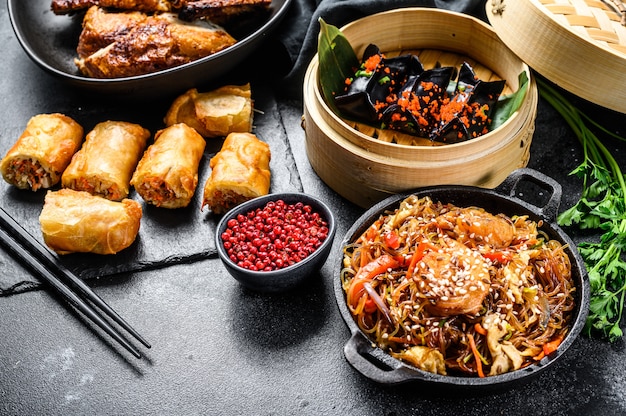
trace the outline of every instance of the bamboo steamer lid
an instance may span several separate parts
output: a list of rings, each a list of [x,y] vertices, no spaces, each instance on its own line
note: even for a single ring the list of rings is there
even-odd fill
[[[437,62],[444,66],[450,65],[458,67],[463,61],[468,61],[482,80],[507,79],[506,93],[519,89],[518,77],[524,71],[529,79],[529,87],[522,105],[503,125],[483,136],[461,143],[435,146],[432,142],[417,140],[413,137],[396,132],[379,130],[343,119],[334,113],[324,101],[319,85],[317,55],[313,58],[306,73],[303,87],[304,97],[304,123],[307,155],[313,168],[323,181],[345,198],[362,207],[368,207],[390,195],[423,186],[451,184],[471,185],[489,188],[497,186],[514,170],[527,165],[534,127],[538,98],[537,89],[528,66],[504,44],[490,26],[479,20],[463,14],[430,8],[405,8],[371,15],[344,26],[341,30],[360,57],[369,43],[375,43],[386,55],[416,53],[426,68],[431,67]]]
[[[602,0],[490,0],[485,7],[489,21],[504,43],[533,69],[560,87],[586,100],[617,112],[626,113],[626,100],[623,95],[626,90],[626,26],[626,8],[621,13],[616,5],[622,1]]]

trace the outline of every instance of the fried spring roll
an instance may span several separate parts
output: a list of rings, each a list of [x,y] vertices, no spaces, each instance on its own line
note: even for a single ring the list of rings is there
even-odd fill
[[[137,167],[131,180],[131,184],[145,201],[158,207],[171,208],[186,207],[190,202],[195,192],[198,181],[198,169],[206,144],[204,138],[192,128],[183,123],[179,123],[156,132],[154,143],[148,147]]]
[[[106,121],[96,125],[87,135],[82,147],[73,157],[69,165],[63,174],[61,181],[63,187],[84,191],[115,201],[119,201],[128,196],[131,177],[146,147],[150,132],[139,125],[127,122],[113,121]]]
[[[258,196],[266,195],[269,191],[271,175],[269,166],[271,155],[269,145],[250,133],[231,133],[226,138],[221,149],[210,161],[211,173],[204,187],[204,194],[202,207],[207,206],[216,214],[221,214],[241,203]]]
[[[50,188],[61,180],[61,175],[68,165],[73,155],[80,147],[83,140],[84,129],[75,121],[61,113],[35,115],[29,120],[24,131],[0,163],[0,170],[5,181],[21,189],[29,189],[33,191]]]
[[[76,191],[69,189],[61,189],[57,191],[48,191],[39,219],[44,241],[46,245],[59,254],[66,254],[76,252],[103,254],[114,254],[130,246],[135,240],[139,230],[142,213],[141,203],[130,199],[125,199],[120,202],[113,201],[82,191]]]
[[[182,122],[192,127],[205,138],[224,137],[233,132],[250,132],[252,128],[253,116],[253,104],[250,83],[243,85],[226,85],[211,91],[199,92],[195,88],[176,98],[170,107],[164,119],[166,126]]]

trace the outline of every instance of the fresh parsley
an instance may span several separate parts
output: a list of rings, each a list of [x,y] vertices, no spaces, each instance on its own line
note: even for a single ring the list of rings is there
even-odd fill
[[[570,173],[580,178],[583,184],[580,198],[576,204],[560,214],[557,219],[559,224],[565,226],[576,225],[580,228],[598,231],[601,235],[598,242],[581,242],[578,247],[588,272],[591,292],[589,312],[584,333],[588,335],[598,334],[612,342],[622,337],[623,333],[621,326],[626,294],[626,186],[624,175],[614,157],[591,128],[622,141],[626,140],[604,128],[578,109],[554,88],[541,79],[537,79],[540,95],[559,112],[573,131],[582,145],[584,154],[584,161]]]

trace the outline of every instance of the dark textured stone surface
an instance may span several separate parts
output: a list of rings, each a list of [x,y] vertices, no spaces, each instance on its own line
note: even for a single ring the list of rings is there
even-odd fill
[[[191,262],[176,261],[166,267],[111,275],[89,281],[96,291],[154,345],[139,361],[95,330],[52,292],[40,290],[0,299],[0,415],[161,414],[286,415],[452,415],[465,414],[516,415],[625,414],[626,363],[622,341],[614,344],[581,336],[558,364],[526,383],[502,391],[474,392],[432,391],[421,385],[381,386],[361,376],[344,360],[342,348],[350,336],[335,303],[331,256],[317,276],[298,290],[282,295],[260,295],[242,288],[224,269],[217,258],[210,257]],[[20,134],[30,116],[44,112],[61,111],[85,123],[85,127],[104,119],[127,119],[157,129],[170,101],[128,105],[86,97],[70,91],[37,68],[20,49],[10,27],[5,4],[0,7],[0,35],[4,43],[0,71],[0,146],[4,149]],[[256,83],[258,133],[272,145],[273,190],[297,189],[325,199],[339,219],[335,247],[362,211],[327,188],[312,171],[304,150],[304,132],[300,126],[301,102],[272,99],[272,92]],[[124,267],[127,261],[160,261],[175,256],[209,250],[214,222],[195,208],[161,216],[148,210],[141,237],[143,248],[136,257],[122,258],[115,267]],[[555,112],[542,101],[539,108],[530,166],[560,181],[564,189],[562,208],[574,203],[581,185],[567,174],[581,161],[581,147]],[[2,204],[34,233],[38,232],[35,214],[42,201],[38,195],[18,195],[1,184]],[[5,255],[0,255],[1,279],[17,280],[32,279],[28,272]],[[82,270],[107,270],[103,259],[86,258],[71,265]],[[595,110],[618,132],[626,117]],[[623,144],[610,141],[609,145],[625,166]],[[575,240],[582,238],[573,230],[569,231]]]

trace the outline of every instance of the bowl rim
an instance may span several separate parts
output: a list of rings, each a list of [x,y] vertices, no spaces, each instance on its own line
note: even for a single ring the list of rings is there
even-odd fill
[[[288,273],[314,261],[333,245],[337,227],[336,220],[329,206],[320,199],[304,192],[282,192],[278,193],[272,193],[254,198],[240,204],[223,214],[217,225],[215,235],[216,247],[218,255],[227,266],[241,273],[260,278],[264,278],[271,277]],[[284,268],[268,271],[257,271],[244,268],[234,263],[226,253],[221,236],[226,227],[227,222],[238,214],[247,212],[258,207],[263,207],[269,202],[283,199],[286,203],[297,202],[302,202],[312,206],[314,210],[323,215],[328,227],[328,234],[326,238],[316,250],[300,261]]]

